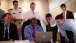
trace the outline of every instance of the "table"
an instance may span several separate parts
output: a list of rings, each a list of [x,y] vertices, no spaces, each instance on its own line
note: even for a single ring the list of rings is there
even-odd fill
[[[0,43],[14,43],[14,41],[0,41]]]
[[[0,43],[14,43],[14,41],[0,41]],[[34,41],[30,41],[30,43],[36,43]]]

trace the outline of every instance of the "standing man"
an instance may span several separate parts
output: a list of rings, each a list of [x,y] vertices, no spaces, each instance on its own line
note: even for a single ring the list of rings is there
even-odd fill
[[[25,40],[35,41],[36,33],[37,32],[43,32],[43,30],[41,26],[37,25],[37,19],[35,18],[31,18],[31,24],[30,24],[26,26],[25,26],[24,31],[24,35],[25,39],[24,37]]]
[[[18,37],[17,28],[15,24],[11,23],[12,15],[10,13],[6,13],[4,16],[4,23],[1,23],[0,26],[0,41],[5,41],[14,40],[18,40]]]
[[[31,20],[31,18],[36,17],[37,19],[37,23],[40,27],[41,25],[39,12],[35,11],[36,4],[35,3],[31,3],[30,5],[30,9],[32,10],[26,12],[24,16],[24,18],[25,22],[23,23],[22,30],[22,38],[24,41],[24,27],[30,24]]]
[[[21,8],[18,7],[18,1],[13,1],[13,6],[15,7],[9,10],[9,11],[12,15],[13,17],[12,21],[17,25],[18,34],[20,39],[21,39],[21,31],[22,33],[21,29],[22,31],[21,27],[22,27],[23,15],[24,14]]]
[[[66,5],[65,4],[61,4],[60,8],[61,8],[63,12],[61,14],[63,15],[64,19],[74,19],[74,16],[72,12],[67,10],[66,7]]]
[[[0,10],[0,24],[3,20],[3,17],[5,13],[1,8]],[[1,3],[0,1],[0,5],[1,7]]]
[[[35,3],[31,3],[30,6],[30,11],[27,11],[25,14],[24,19],[26,22],[29,18],[29,21],[32,17],[36,17],[39,21],[40,19],[39,11],[38,13],[35,9],[36,5]]]
[[[76,21],[73,19],[63,19],[65,18],[61,15],[57,15],[55,19],[56,19],[57,25],[59,29],[62,36],[61,41],[61,43],[74,43],[75,42],[76,43]]]
[[[52,32],[53,36],[53,43],[56,43],[57,35],[58,29],[56,24],[55,19],[53,19],[51,14],[49,13],[48,12],[43,20],[42,20],[46,26],[46,31],[48,32]],[[50,43],[50,42],[49,41],[49,43]]]

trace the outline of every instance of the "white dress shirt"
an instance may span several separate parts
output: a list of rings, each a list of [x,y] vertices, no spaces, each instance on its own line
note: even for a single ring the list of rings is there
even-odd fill
[[[40,20],[40,17],[39,12],[38,12],[34,10],[35,11],[30,10],[30,11],[25,12],[24,19],[26,21],[30,18],[35,17]]]
[[[66,19],[67,10],[63,12],[63,17]]]
[[[70,31],[72,31],[74,35],[74,38],[76,38],[76,20],[72,19],[65,19],[65,20],[63,24],[64,25],[58,26],[60,25],[57,25],[60,31],[62,36],[66,38],[67,38],[67,36],[65,30]]]
[[[56,22],[54,18],[53,17],[50,21],[50,26],[52,27],[56,26]],[[48,24],[45,18],[41,20],[43,21],[45,25],[49,25]]]
[[[13,18],[23,19],[24,12],[23,11],[21,8],[15,9],[13,8],[8,11],[12,14]]]

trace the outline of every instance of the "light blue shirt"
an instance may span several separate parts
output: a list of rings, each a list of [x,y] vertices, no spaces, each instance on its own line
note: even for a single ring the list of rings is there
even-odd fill
[[[24,34],[25,40],[34,40],[33,33],[33,27],[30,25],[32,24],[28,25],[24,28]],[[41,27],[37,25],[35,28],[36,30],[36,32],[43,32],[43,31],[42,27]]]
[[[60,25],[62,26],[57,25],[60,31],[62,36],[66,38],[67,38],[67,36],[65,30],[72,31],[74,35],[74,38],[76,38],[76,21],[73,19],[66,19],[63,24],[64,25]]]

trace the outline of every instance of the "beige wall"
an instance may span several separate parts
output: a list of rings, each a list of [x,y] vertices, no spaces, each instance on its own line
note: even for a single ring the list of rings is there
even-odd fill
[[[35,2],[36,4],[36,10],[39,11],[41,18],[42,19],[45,15],[45,14],[49,12],[49,5],[48,0],[18,0],[19,2],[19,8],[20,6],[23,10],[25,12],[29,10],[30,10],[30,6],[29,6],[31,2]],[[13,8],[12,1],[14,0],[1,0],[1,4],[0,8],[4,10],[6,12],[8,12],[8,8],[9,9]],[[42,24],[42,25],[44,28],[45,31],[45,27],[43,23]]]
[[[76,0],[74,0],[66,3],[67,9],[68,10],[72,11],[73,13],[76,12]],[[53,16],[54,17],[62,12],[62,10],[60,8],[60,6],[54,9],[49,11]]]

